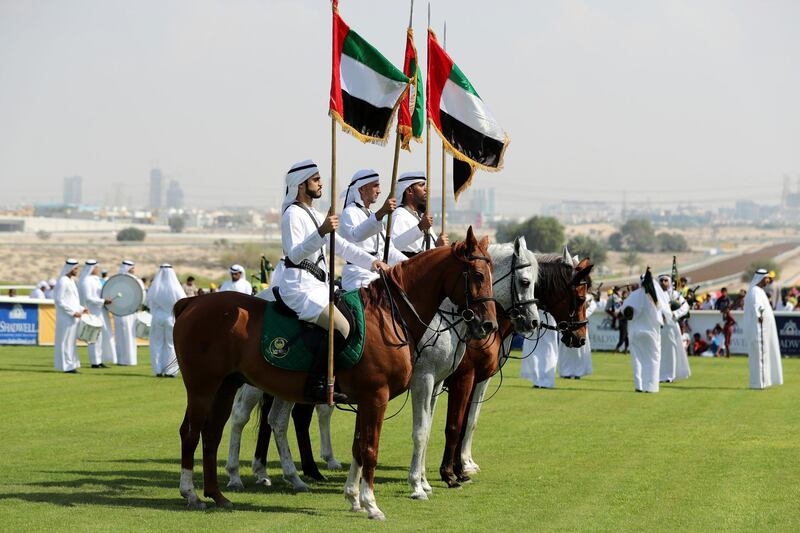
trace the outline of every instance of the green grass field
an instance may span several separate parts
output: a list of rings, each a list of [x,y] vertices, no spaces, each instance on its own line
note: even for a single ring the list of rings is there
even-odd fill
[[[535,390],[518,376],[518,360],[508,364],[503,389],[484,407],[473,452],[483,470],[463,489],[448,490],[437,479],[443,436],[443,404],[437,411],[427,467],[435,490],[429,502],[410,501],[406,478],[411,449],[410,406],[383,426],[375,497],[388,518],[386,523],[370,523],[363,514],[349,513],[341,492],[347,472],[327,472],[329,481],[312,484],[312,493],[294,494],[279,478],[274,446],[269,450],[273,487],[254,487],[248,466],[254,449],[255,430],[246,429],[242,455],[247,489],[242,493],[227,492],[236,510],[186,511],[179,493],[179,427],[186,402],[182,381],[150,377],[147,350],[139,350],[140,367],[99,370],[84,367],[78,376],[52,372],[52,348],[0,347],[0,448],[3,476],[0,480],[0,531],[164,531],[365,530],[587,530],[798,531],[800,520],[800,360],[784,359],[785,386],[763,391],[748,391],[746,359],[691,359],[693,377],[653,395],[633,394],[628,357],[594,354],[595,375],[579,381],[558,379],[556,390]],[[334,448],[339,459],[348,465],[353,414],[338,411],[333,418]],[[220,475],[227,452],[227,430],[220,455]],[[195,472],[196,484],[201,484],[199,448]],[[390,414],[403,402],[394,400]],[[86,365],[85,347],[79,351]]]

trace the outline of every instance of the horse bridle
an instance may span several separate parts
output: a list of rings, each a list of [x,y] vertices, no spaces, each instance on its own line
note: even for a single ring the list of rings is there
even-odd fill
[[[540,327],[547,330],[558,331],[562,333],[573,333],[588,324],[588,319],[576,320],[580,305],[578,302],[577,287],[584,285],[588,287],[588,281],[584,280],[577,282],[573,279],[570,283],[570,287],[575,287],[570,302],[570,307],[569,320],[559,322],[554,326],[541,322]],[[546,313],[552,315],[545,307],[539,306]]]
[[[539,304],[538,299],[534,298],[522,300],[519,296],[516,283],[517,271],[532,266],[532,263],[518,263],[516,254],[512,254],[511,265],[509,272],[508,272],[493,282],[493,286],[496,285],[506,278],[510,276],[511,292],[511,304],[508,310],[507,310],[495,300],[495,304],[504,315],[509,319],[513,321],[523,317],[523,308],[531,304]]]
[[[469,263],[465,262],[462,269],[462,274],[464,281],[464,291],[465,301],[464,305],[458,307],[458,313],[465,322],[468,323],[475,321],[478,317],[472,307],[487,302],[492,301],[499,305],[493,297],[487,297],[473,298],[469,289],[469,282],[470,270]],[[466,257],[467,261],[481,260],[486,261],[489,265],[491,262],[491,258],[484,256],[471,255]],[[450,298],[452,302],[454,300]]]

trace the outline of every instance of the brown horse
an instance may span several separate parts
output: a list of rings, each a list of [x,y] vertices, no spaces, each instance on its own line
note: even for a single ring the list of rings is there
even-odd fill
[[[366,325],[364,353],[360,362],[350,369],[337,371],[336,376],[339,387],[358,408],[353,448],[354,462],[363,473],[360,491],[345,490],[353,510],[361,510],[362,504],[371,518],[384,518],[374,499],[374,477],[383,418],[388,401],[407,389],[412,370],[415,346],[445,298],[458,305],[468,323],[471,338],[486,338],[497,326],[492,292],[491,261],[486,250],[488,239],[477,241],[470,226],[465,241],[423,253],[388,270],[367,288],[361,290]],[[266,301],[232,291],[178,301],[174,309],[176,319],[174,338],[177,356],[187,394],[187,408],[180,430],[182,445],[182,469],[180,491],[191,509],[206,507],[195,492],[192,479],[194,453],[201,435],[203,439],[204,494],[221,507],[232,507],[231,502],[221,493],[217,479],[217,451],[224,426],[229,416],[236,389],[246,381],[271,394],[295,402],[303,402],[306,373],[283,370],[267,363],[261,353],[260,342]]]
[[[452,488],[470,480],[463,467],[464,448],[467,425],[465,421],[468,411],[471,415],[469,422],[469,435],[466,441],[471,451],[471,439],[485,388],[485,382],[497,372],[501,364],[501,352],[510,350],[510,336],[513,332],[513,325],[502,310],[498,309],[498,334],[493,337],[492,342],[470,343],[462,360],[455,372],[444,381],[448,389],[447,421],[445,428],[446,441],[440,471],[441,479]],[[571,262],[567,264],[560,255],[537,255],[539,274],[535,288],[539,309],[552,315],[562,331],[562,342],[569,347],[584,346],[587,333],[586,320],[586,295],[591,282],[589,275],[593,267],[586,257],[574,269]],[[482,385],[480,394],[475,394],[478,384]],[[470,406],[470,399],[476,404]]]

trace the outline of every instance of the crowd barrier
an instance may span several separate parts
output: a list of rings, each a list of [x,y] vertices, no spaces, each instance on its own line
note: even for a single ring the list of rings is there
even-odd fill
[[[776,321],[782,356],[800,356],[800,312],[775,312]],[[613,350],[617,344],[619,337],[618,330],[611,328],[612,319],[607,313],[598,310],[589,319],[589,334],[592,350],[608,351]],[[717,311],[704,311],[692,310],[688,322],[691,329],[690,334],[699,333],[704,340],[706,337],[706,330],[713,330],[716,324],[723,325],[722,314]],[[743,311],[733,311],[732,316],[736,322],[732,336],[730,348],[732,354],[747,354],[742,328],[743,318]]]
[[[56,312],[54,301],[50,299],[31,299],[23,295],[22,297],[0,297],[0,345],[27,345],[50,346],[54,345]],[[137,339],[137,345],[149,345],[148,339]],[[78,345],[86,345],[81,340]]]

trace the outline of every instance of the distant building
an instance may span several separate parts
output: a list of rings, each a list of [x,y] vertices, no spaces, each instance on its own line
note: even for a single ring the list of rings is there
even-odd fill
[[[166,205],[167,209],[182,209],[184,205],[184,194],[180,183],[175,180],[170,180],[166,193]]]
[[[158,168],[153,168],[150,173],[150,183],[149,206],[150,210],[157,210],[162,208],[162,188],[163,176],[161,170]]]
[[[63,178],[63,204],[68,205],[78,205],[82,203],[82,176],[71,176]]]

